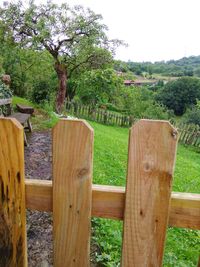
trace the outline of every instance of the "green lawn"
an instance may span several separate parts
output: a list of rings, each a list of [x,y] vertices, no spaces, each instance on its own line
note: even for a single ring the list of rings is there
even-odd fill
[[[128,129],[118,127],[106,126],[93,122],[90,123],[94,129],[95,135],[94,168],[94,176],[93,183],[113,185],[125,185],[125,181],[127,161],[128,133]],[[198,255],[200,251],[200,231],[193,231],[188,229],[172,228],[168,228],[167,241],[165,251],[164,266],[173,266],[182,267],[197,266]],[[96,258],[107,266],[118,266],[120,258],[121,248],[121,232],[122,226],[121,222],[111,220],[97,219],[93,219],[93,226],[95,230],[95,235],[93,238],[100,248],[101,253]],[[200,193],[200,153],[191,148],[179,145],[178,149],[173,187],[173,191],[185,192]]]

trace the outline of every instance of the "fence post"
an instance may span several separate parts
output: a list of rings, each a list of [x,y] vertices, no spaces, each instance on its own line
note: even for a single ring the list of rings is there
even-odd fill
[[[170,204],[172,179],[176,152],[177,138],[176,130],[166,121],[139,120],[130,130],[129,143],[129,152],[127,178],[124,223],[123,248],[122,253],[122,267],[147,266],[161,266],[162,262],[165,238],[168,221],[168,216]]]
[[[26,220],[25,205],[25,190],[24,167],[24,149],[23,126],[14,119],[5,119],[1,118],[0,121],[0,267],[27,267],[27,254],[25,220]]]
[[[107,119],[108,115],[107,111],[104,111],[103,119],[103,123],[106,124],[107,123]]]
[[[59,121],[53,130],[53,230],[54,252],[54,267],[68,267],[72,266],[83,267],[89,266],[90,232],[91,209],[92,189],[92,169],[93,147],[93,130],[85,121],[79,120],[68,120],[64,119]]]

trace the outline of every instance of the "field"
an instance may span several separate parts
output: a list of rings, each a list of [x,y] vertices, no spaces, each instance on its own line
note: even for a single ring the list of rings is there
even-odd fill
[[[125,178],[127,159],[128,133],[128,129],[102,125],[92,122],[90,122],[95,132],[94,174],[94,178],[93,183],[99,184],[118,185],[125,185]],[[198,257],[200,250],[200,231],[193,231],[188,229],[172,228],[168,228],[166,248],[165,249],[164,266],[175,266],[180,267],[197,266]],[[99,252],[97,256],[98,261],[99,261],[107,266],[118,266],[119,264],[121,249],[121,232],[122,226],[121,222],[111,220],[99,219],[93,219],[94,235],[93,239],[99,248]],[[200,193],[200,153],[192,148],[179,145],[178,149],[173,187],[173,191],[197,193]]]

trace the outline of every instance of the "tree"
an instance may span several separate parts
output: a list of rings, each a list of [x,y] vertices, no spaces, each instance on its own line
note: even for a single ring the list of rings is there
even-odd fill
[[[186,77],[184,77],[177,80],[169,82],[163,87],[156,97],[156,99],[166,106],[171,110],[174,110],[175,115],[182,115],[186,110],[186,109],[192,105],[195,105],[198,99],[200,99],[200,80],[196,78]]]
[[[124,108],[126,108],[126,110],[127,114],[131,114],[132,115],[136,118],[160,119],[169,119],[169,114],[165,107],[161,105],[160,105],[154,101],[153,92],[148,89],[144,87],[139,88],[137,87],[133,87],[129,88],[125,87],[121,92],[124,103]]]
[[[99,103],[111,103],[115,104],[115,98],[119,94],[120,90],[123,85],[123,79],[117,75],[113,69],[109,69],[101,70],[97,69],[99,70],[94,70],[88,71],[83,74],[82,75],[77,83],[77,93],[82,102],[88,104],[95,105]]]
[[[110,62],[112,56],[106,57],[105,49],[113,53],[116,47],[123,42],[116,40],[108,40],[108,39],[105,33],[107,27],[99,21],[103,18],[89,9],[85,9],[80,6],[69,7],[68,4],[57,5],[49,2],[45,5],[41,5],[35,6],[34,1],[30,1],[28,8],[24,8],[21,1],[18,1],[17,4],[13,3],[5,4],[0,10],[0,20],[8,30],[8,34],[12,34],[13,39],[21,46],[26,47],[31,47],[37,50],[46,49],[54,59],[54,66],[59,82],[57,94],[56,107],[57,111],[60,112],[64,103],[65,97],[68,97],[67,84],[67,80],[75,70],[84,65],[93,64],[98,62],[100,58]]]

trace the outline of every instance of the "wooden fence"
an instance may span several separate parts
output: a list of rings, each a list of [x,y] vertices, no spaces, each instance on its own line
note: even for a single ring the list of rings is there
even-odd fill
[[[188,124],[190,125],[184,124],[173,124],[178,128],[179,134],[179,141],[184,144],[191,145],[196,147],[200,147],[200,127],[198,125]]]
[[[92,120],[98,122],[109,125],[116,125],[122,127],[131,127],[138,119],[134,118],[133,116],[129,116],[115,113],[113,112],[98,108],[94,108],[88,105],[88,106],[84,105],[80,105],[69,102],[66,103],[66,108],[69,113],[81,118]],[[170,122],[178,129],[180,135],[179,137],[179,141],[184,144],[191,145],[196,147],[200,147],[200,127],[197,125],[189,124],[177,123],[174,121]]]
[[[66,109],[69,113],[74,115],[78,117],[79,118],[88,119],[105,124],[110,125],[116,125],[122,127],[131,127],[134,122],[135,121],[133,116],[129,116],[115,113],[116,112],[109,111],[105,109],[93,107],[88,105],[81,105],[69,102],[67,102],[66,105]]]
[[[43,211],[53,211],[53,234],[54,256],[54,267],[68,267],[72,266],[83,267],[89,266],[90,258],[90,226],[91,216],[123,220],[124,224],[121,267],[144,266],[162,266],[163,253],[165,241],[167,225],[195,229],[200,229],[200,195],[187,193],[171,193],[172,180],[176,153],[177,139],[177,132],[168,122],[160,121],[143,120],[139,121],[130,129],[129,142],[128,163],[126,188],[113,186],[92,185],[93,161],[93,130],[85,121],[61,119],[53,130],[53,181],[37,180],[25,180],[24,173],[24,159],[23,128],[15,119],[1,118],[0,123],[0,267],[27,267],[27,251],[25,221],[26,208]]]

